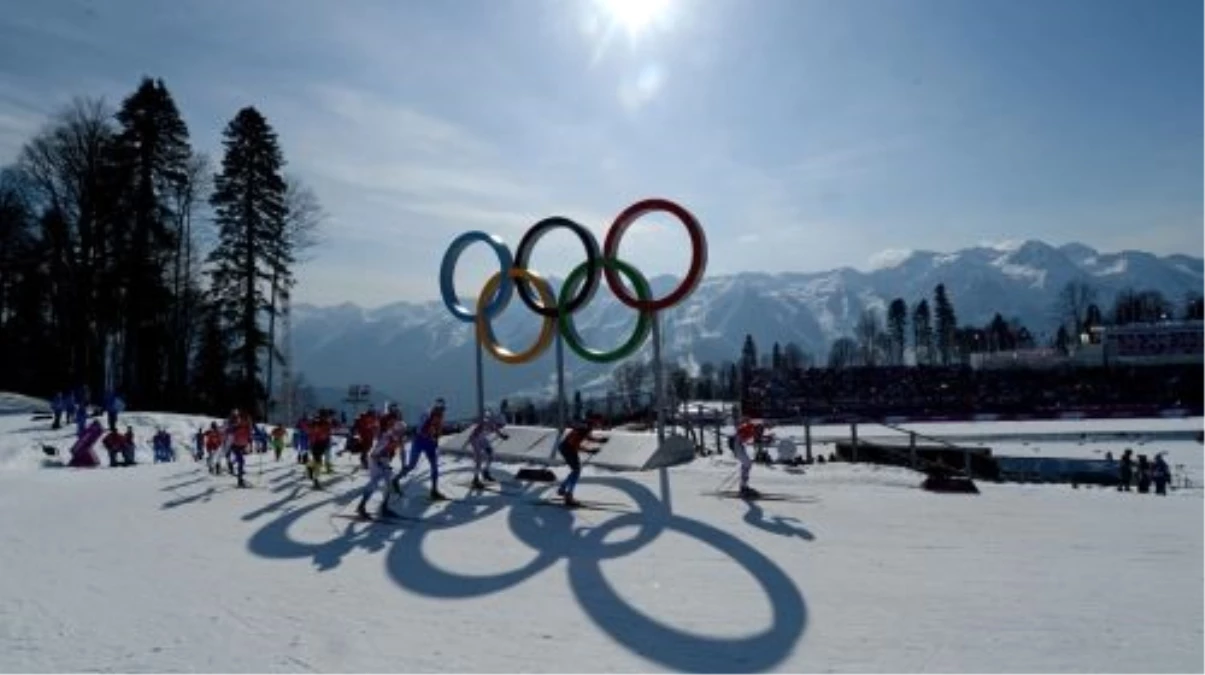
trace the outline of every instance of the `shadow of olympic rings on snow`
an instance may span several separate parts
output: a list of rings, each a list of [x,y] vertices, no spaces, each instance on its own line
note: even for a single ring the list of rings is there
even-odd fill
[[[247,545],[253,553],[270,558],[310,558],[319,570],[333,569],[345,555],[357,549],[378,551],[388,546],[386,572],[402,588],[432,598],[465,599],[499,593],[541,573],[563,560],[567,562],[568,583],[583,611],[598,628],[631,651],[668,669],[695,672],[767,671],[785,660],[805,631],[808,618],[807,606],[798,587],[773,561],[739,538],[698,520],[672,513],[648,487],[619,477],[583,478],[581,484],[617,490],[635,504],[637,511],[608,517],[597,524],[582,525],[573,511],[525,504],[553,487],[535,484],[503,495],[487,491],[437,507],[421,499],[408,501],[402,514],[423,519],[394,526],[371,526],[348,521],[332,540],[310,543],[294,541],[289,532],[300,520],[331,503],[350,503],[360,492],[356,490],[284,513],[254,534]],[[713,637],[675,628],[631,606],[605,576],[602,562],[636,553],[667,531],[694,539],[732,559],[759,584],[772,609],[770,625],[759,632],[738,638]],[[466,575],[443,569],[424,553],[424,543],[441,531],[491,517],[505,510],[512,535],[533,551],[531,559],[510,570],[488,575]],[[759,513],[762,528],[811,539],[803,528],[768,527]],[[631,530],[633,535],[617,540],[612,534]],[[721,602],[713,605],[718,613],[726,611]],[[453,476],[462,468],[445,473]]]

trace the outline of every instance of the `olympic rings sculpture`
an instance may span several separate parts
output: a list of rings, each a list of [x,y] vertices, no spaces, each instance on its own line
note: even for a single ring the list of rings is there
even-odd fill
[[[558,216],[539,221],[524,234],[514,255],[500,237],[479,231],[465,232],[453,240],[444,255],[439,273],[442,300],[452,316],[464,322],[475,324],[477,342],[496,359],[506,364],[522,364],[536,359],[550,346],[558,331],[568,347],[581,358],[597,363],[614,362],[630,356],[644,344],[651,330],[653,314],[681,303],[694,292],[703,278],[707,263],[707,241],[701,225],[689,211],[672,201],[654,198],[642,200],[629,206],[618,215],[608,230],[601,248],[593,234],[577,222]],[[640,271],[618,257],[620,242],[627,230],[641,217],[656,212],[667,212],[681,222],[690,237],[692,254],[689,269],[678,287],[662,298],[653,298],[649,282]],[[603,351],[586,346],[575,325],[573,315],[591,301],[603,278],[620,303],[639,311],[637,322],[630,336],[619,347]],[[555,296],[550,284],[529,266],[534,247],[548,232],[560,228],[568,229],[580,240],[586,259],[570,272],[559,294]],[[464,250],[474,243],[483,243],[494,249],[500,269],[487,280],[471,311],[460,303],[454,285],[455,268]],[[500,345],[490,323],[506,309],[516,291],[524,305],[542,319],[541,329],[535,341],[525,350],[514,352]],[[634,296],[623,283],[624,278],[632,285]]]

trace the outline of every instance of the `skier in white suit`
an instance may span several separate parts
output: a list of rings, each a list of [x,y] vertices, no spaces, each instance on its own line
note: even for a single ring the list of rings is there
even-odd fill
[[[486,408],[481,418],[473,428],[469,435],[468,442],[472,448],[474,460],[474,477],[472,483],[473,489],[484,489],[484,482],[496,482],[489,470],[492,463],[494,449],[490,441],[490,435],[495,434],[505,440],[509,438],[502,430],[506,425],[505,421],[490,408]]]

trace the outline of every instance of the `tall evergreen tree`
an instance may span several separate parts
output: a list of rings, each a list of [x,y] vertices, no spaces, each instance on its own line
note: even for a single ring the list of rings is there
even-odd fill
[[[890,338],[891,351],[890,364],[895,365],[902,365],[904,361],[904,354],[906,343],[906,333],[908,314],[908,308],[906,302],[901,298],[894,298],[889,305],[887,315],[887,332]]]
[[[830,369],[838,370],[861,365],[860,358],[860,347],[858,342],[852,338],[846,336],[836,339],[832,344],[829,352],[828,365]]]
[[[1054,341],[1054,345],[1062,354],[1067,355],[1070,351],[1072,340],[1065,325],[1060,324],[1057,331]]]
[[[1195,320],[1202,320],[1205,309],[1205,301],[1200,294],[1191,293],[1186,296],[1182,317],[1186,320],[1192,321]]]
[[[240,405],[261,415],[265,389],[260,377],[260,359],[266,349],[270,358],[277,358],[259,321],[261,312],[274,312],[266,291],[274,277],[286,284],[291,280],[292,253],[286,233],[285,181],[281,173],[284,161],[275,133],[261,113],[252,106],[239,111],[224,131],[222,171],[215,177],[215,189],[210,201],[215,210],[220,240],[208,259],[211,264],[211,296],[220,304],[224,325],[231,330],[233,363],[236,375],[234,396]]]
[[[130,398],[138,402],[162,398],[167,372],[179,366],[172,360],[185,357],[171,350],[173,300],[169,283],[169,264],[173,261],[180,239],[171,198],[187,180],[187,168],[191,153],[188,130],[163,81],[144,78],[135,92],[125,99],[116,116],[121,128],[114,142],[115,163],[125,184],[123,208],[129,227],[114,262],[123,279],[124,301],[122,305],[122,387]]]
[[[214,415],[223,415],[228,412],[230,382],[229,378],[230,354],[228,334],[222,324],[222,315],[218,306],[210,304],[202,307],[200,311],[200,326],[197,351],[193,367],[191,382],[192,389],[196,392],[195,401],[200,409]]]
[[[917,365],[933,365],[933,348],[932,317],[927,299],[921,299],[916,305],[913,311],[913,346]]]
[[[796,343],[792,342],[788,342],[784,349],[783,355],[784,367],[792,372],[812,367],[812,357],[808,354]]]
[[[1001,314],[997,312],[989,324],[986,331],[986,347],[991,352],[1010,350],[1015,349],[1015,338],[1012,330]]]
[[[934,316],[936,327],[936,346],[942,365],[951,365],[955,359],[955,334],[958,329],[956,315],[952,303],[948,297],[944,284],[937,284],[934,293]]]
[[[742,392],[747,386],[758,366],[758,353],[756,345],[750,333],[746,334],[741,352],[740,365],[741,386]]]

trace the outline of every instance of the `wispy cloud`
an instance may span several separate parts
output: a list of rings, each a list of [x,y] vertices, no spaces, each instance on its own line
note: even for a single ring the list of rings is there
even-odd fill
[[[241,105],[256,104],[277,130],[291,171],[313,186],[331,215],[329,240],[301,273],[300,299],[378,302],[437,296],[436,269],[446,243],[461,230],[484,229],[514,242],[539,218],[558,213],[579,220],[600,237],[620,209],[638,198],[661,195],[691,208],[708,231],[711,271],[804,270],[859,264],[885,249],[952,249],[987,239],[1042,237],[1169,250],[1201,248],[1200,81],[1200,33],[1186,28],[1200,11],[1174,2],[1150,6],[1140,32],[1115,0],[1073,0],[1054,8],[1002,3],[995,21],[986,22],[961,5],[925,0],[870,12],[858,4],[767,0],[751,13],[739,2],[667,3],[670,13],[642,36],[620,30],[601,4],[478,0],[460,4],[358,0],[353,10],[321,0],[235,3],[65,0],[53,3],[9,3],[0,22],[0,163],[9,162],[46,116],[77,95],[103,95],[116,104],[144,73],[165,78],[189,124],[195,145],[220,160],[220,131]],[[685,235],[675,223],[653,217],[632,229],[622,252],[649,274],[681,273],[688,254]],[[581,258],[574,238],[559,233],[540,244],[540,266],[561,275]],[[1009,38],[1039,29],[1070,35],[1066,41],[1037,44]],[[1066,32],[1086,12],[1097,18],[1091,29]]]

